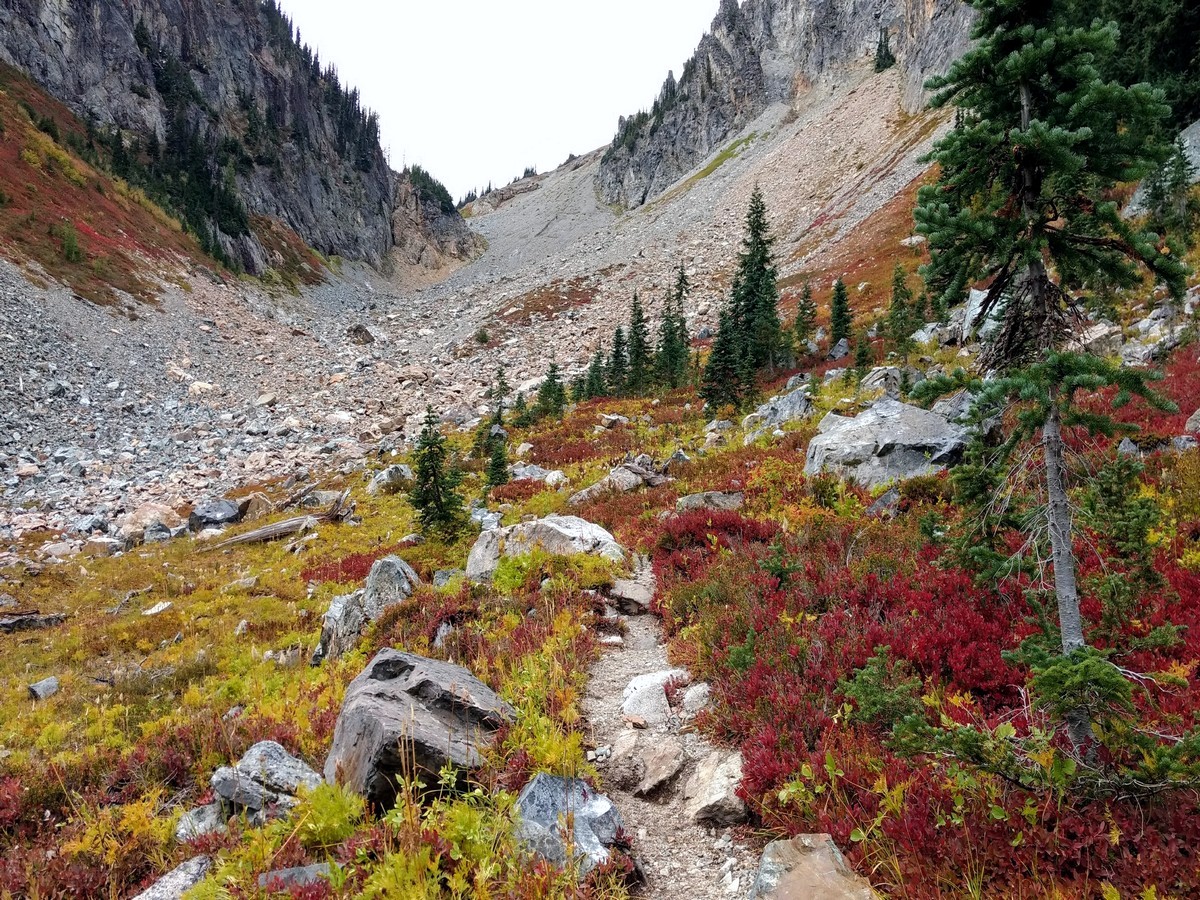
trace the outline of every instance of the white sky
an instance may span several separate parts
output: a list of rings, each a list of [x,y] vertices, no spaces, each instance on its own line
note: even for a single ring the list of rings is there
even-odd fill
[[[319,51],[322,64],[336,63],[342,85],[359,87],[365,105],[379,112],[383,144],[395,169],[417,162],[445,183],[456,200],[472,188],[507,184],[530,164],[542,172],[558,167],[570,153],[584,154],[612,140],[619,117],[650,106],[670,68],[678,75],[716,14],[719,0],[389,0],[280,0],[301,31],[301,39]]]

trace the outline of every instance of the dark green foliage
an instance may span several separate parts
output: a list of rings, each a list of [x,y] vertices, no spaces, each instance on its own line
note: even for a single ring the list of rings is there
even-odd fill
[[[1145,588],[1157,587],[1162,580],[1154,565],[1154,554],[1149,534],[1160,523],[1161,511],[1153,498],[1142,494],[1140,477],[1144,469],[1141,462],[1131,457],[1117,455],[1095,473],[1082,500],[1080,511],[1081,519],[1106,541],[1110,543],[1115,553],[1129,567],[1120,580],[1133,579]]]
[[[523,392],[518,392],[514,400],[511,408],[512,416],[511,420],[513,425],[519,428],[527,427],[533,423],[533,414],[528,405]]]
[[[1062,4],[973,0],[977,13],[973,47],[945,76],[931,80],[935,107],[953,103],[963,111],[958,125],[936,144],[930,159],[940,165],[939,183],[921,188],[916,214],[917,230],[928,238],[931,261],[923,270],[926,283],[947,307],[961,301],[972,284],[987,281],[990,285],[977,322],[1002,309],[1002,324],[984,362],[1019,364],[1063,340],[1074,305],[1074,293],[1099,278],[1116,286],[1132,287],[1140,280],[1139,262],[1178,295],[1182,293],[1184,269],[1174,254],[1161,252],[1155,235],[1123,220],[1109,194],[1115,184],[1138,180],[1167,158],[1168,148],[1158,141],[1168,110],[1148,85],[1125,87],[1104,81],[1096,65],[1116,55],[1116,28],[1096,25],[1076,29],[1061,18]]]
[[[852,316],[849,303],[848,291],[843,280],[839,277],[834,285],[831,303],[831,344],[835,345],[841,340],[851,338]]]
[[[658,383],[664,387],[671,389],[680,387],[687,379],[689,344],[686,319],[684,310],[690,289],[684,267],[680,264],[674,286],[668,295],[660,328],[656,358],[656,375]]]
[[[606,396],[606,367],[603,349],[598,348],[593,356],[585,377],[585,399],[594,399]]]
[[[739,406],[743,399],[742,372],[740,356],[736,342],[736,336],[728,305],[721,310],[718,328],[701,382],[700,394],[714,410],[726,406]]]
[[[921,712],[920,696],[922,687],[921,678],[913,673],[905,660],[893,661],[888,646],[880,646],[862,668],[856,670],[852,678],[839,680],[838,687],[842,694],[854,703],[853,719],[888,729],[907,716]]]
[[[649,330],[639,296],[635,291],[633,298],[627,340],[628,372],[624,387],[626,393],[635,396],[643,395],[651,386],[654,366],[653,351],[650,344]]]
[[[861,380],[874,365],[874,354],[871,346],[871,342],[866,330],[860,330],[855,339],[854,364],[857,376]]]
[[[1146,181],[1146,205],[1154,227],[1190,247],[1195,243],[1195,229],[1200,216],[1200,206],[1194,197],[1192,184],[1195,174],[1195,168],[1188,157],[1182,140],[1178,138],[1166,163],[1150,175]]]
[[[51,233],[58,237],[61,242],[61,253],[66,262],[74,264],[82,263],[86,257],[78,241],[78,233],[72,224],[66,223],[51,229]]]
[[[1056,5],[1066,14],[1068,26],[1087,28],[1095,21],[1115,23],[1121,29],[1116,52],[1097,57],[1096,64],[1103,78],[1125,85],[1147,83],[1163,91],[1165,101],[1172,109],[1171,123],[1180,130],[1200,116],[1200,55],[1197,51],[1197,37],[1200,33],[1200,5],[1190,0],[1068,0]]]
[[[551,363],[546,378],[539,388],[534,410],[535,415],[539,417],[550,416],[560,416],[566,407],[567,399],[557,363]]]
[[[890,47],[890,35],[886,28],[881,28],[880,31],[875,55],[874,66],[876,72],[881,72],[893,67],[896,63],[896,58]]]
[[[629,363],[627,345],[624,328],[619,325],[614,334],[613,343],[606,371],[606,387],[611,394],[618,396],[625,392],[629,371]]]
[[[760,190],[756,186],[750,199],[741,251],[733,280],[731,313],[744,369],[749,375],[765,368],[773,372],[781,356],[783,341],[777,308],[778,294],[772,249],[774,240],[770,235],[765,202]]]
[[[492,385],[487,392],[485,396],[496,404],[496,408],[491,421],[497,425],[503,426],[505,405],[511,389],[507,381],[505,367],[502,365],[497,368],[497,373]]]
[[[923,324],[923,314],[918,315],[911,290],[908,288],[906,274],[898,263],[893,273],[892,297],[888,313],[887,326],[888,336],[895,351],[905,356],[912,348],[911,334]]]
[[[817,314],[817,308],[809,281],[804,283],[798,303],[796,316],[793,326],[793,337],[798,353],[802,352],[815,333]]]
[[[419,165],[413,165],[405,172],[422,202],[436,205],[444,214],[451,215],[455,213],[456,208],[448,189],[437,179]]]
[[[457,488],[461,482],[461,473],[450,467],[445,439],[440,432],[438,418],[429,405],[414,454],[415,468],[415,484],[409,495],[409,501],[418,512],[421,531],[451,538],[465,526],[466,516]]]
[[[508,483],[510,479],[508,466],[507,442],[503,437],[493,440],[486,476],[487,487],[494,488]]]
[[[484,327],[480,327],[475,334],[475,341],[481,345],[487,345],[491,339],[489,332]]]

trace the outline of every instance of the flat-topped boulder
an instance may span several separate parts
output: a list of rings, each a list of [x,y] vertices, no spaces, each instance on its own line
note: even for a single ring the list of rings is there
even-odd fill
[[[819,425],[820,433],[810,441],[805,468],[806,476],[829,471],[868,487],[944,470],[960,461],[968,439],[968,430],[931,411],[885,397],[854,418],[829,413]]]
[[[591,554],[619,562],[624,560],[625,554],[613,536],[605,529],[579,517],[551,515],[547,517],[485,532],[480,535],[469,555],[466,568],[467,577],[475,581],[488,580],[494,573],[502,557],[520,556],[538,549],[553,555],[566,556],[580,554]]]
[[[397,778],[410,773],[433,783],[447,764],[464,771],[476,768],[481,764],[480,749],[491,742],[497,729],[514,718],[516,711],[464,667],[393,649],[381,650],[347,688],[324,769],[326,781],[339,783],[387,810],[395,799]]]

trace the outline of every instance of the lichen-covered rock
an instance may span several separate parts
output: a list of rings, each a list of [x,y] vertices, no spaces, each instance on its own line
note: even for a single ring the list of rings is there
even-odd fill
[[[441,769],[448,764],[463,771],[477,768],[481,761],[479,750],[491,740],[496,730],[515,716],[515,711],[467,670],[459,666],[392,649],[381,650],[347,688],[324,769],[326,781],[342,784],[383,808],[389,808],[395,797],[397,776],[408,772],[435,782]]]
[[[469,555],[466,568],[467,577],[478,582],[490,578],[502,557],[519,555],[539,549],[552,555],[594,554],[616,561],[624,561],[625,553],[608,531],[579,517],[556,515],[485,532],[478,538]]]
[[[517,828],[517,839],[536,855],[560,867],[568,863],[568,843],[565,839],[568,823],[572,823],[570,847],[583,875],[609,860],[611,849],[616,845],[618,834],[624,827],[620,814],[609,798],[593,789],[580,779],[564,778],[543,773],[536,776],[521,792],[516,805],[519,821]]]
[[[165,875],[144,891],[131,900],[180,900],[184,894],[203,880],[211,866],[211,859],[207,856],[199,856],[186,861]]]
[[[745,494],[741,492],[704,492],[683,497],[676,501],[676,513],[682,513],[703,510],[726,511],[733,511],[740,510],[745,504]]]
[[[289,808],[295,805],[295,796],[302,787],[311,789],[321,784],[321,776],[305,763],[289,754],[282,746],[273,741],[262,741],[252,746],[233,767],[221,767],[212,775],[211,784],[214,792],[226,807],[234,811],[243,810],[262,812],[272,807]]]

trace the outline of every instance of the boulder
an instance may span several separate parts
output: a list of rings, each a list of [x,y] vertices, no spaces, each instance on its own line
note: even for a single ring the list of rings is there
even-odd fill
[[[0,633],[10,633],[48,628],[62,624],[66,619],[65,614],[56,614],[26,613],[18,612],[14,614],[8,614],[0,613]]]
[[[405,489],[414,480],[414,475],[410,467],[406,465],[391,465],[377,473],[369,483],[367,491],[369,495],[375,496],[381,494],[395,494]]]
[[[685,496],[676,501],[676,513],[694,512],[699,510],[732,511],[740,510],[743,506],[745,501],[744,492],[707,492]]]
[[[621,612],[627,615],[641,615],[649,610],[653,600],[654,589],[641,581],[630,579],[617,579],[607,591],[607,595]]]
[[[289,754],[282,746],[273,741],[262,741],[252,746],[233,767],[221,767],[212,776],[211,785],[224,809],[234,812],[245,810],[255,813],[268,811],[272,807],[288,809],[296,804],[295,796],[301,787],[312,789],[321,784],[321,776],[305,763]]]
[[[256,521],[274,512],[274,505],[268,496],[262,492],[255,492],[241,499],[239,505],[240,520],[248,522]]]
[[[625,463],[611,470],[605,478],[589,487],[573,495],[568,502],[572,505],[578,505],[598,499],[609,493],[626,493],[645,486],[656,487],[665,483],[668,479],[655,470],[654,462],[647,457],[639,456],[636,460]]]
[[[768,844],[764,850],[756,880],[750,894],[750,900],[866,900],[874,900],[877,896],[867,881],[852,871],[829,834],[801,834],[790,840],[778,840]]]
[[[198,856],[184,862],[158,880],[150,887],[131,900],[180,900],[184,894],[203,880],[211,866],[211,859],[207,856]]]
[[[338,782],[387,810],[395,800],[397,777],[407,772],[436,782],[440,770],[448,764],[465,771],[480,766],[479,748],[491,741],[496,730],[515,716],[515,710],[463,667],[392,649],[381,650],[347,688],[324,769],[327,782]]]
[[[850,346],[847,338],[841,338],[830,350],[827,356],[827,360],[834,361],[839,360],[848,356],[850,351]]]
[[[561,470],[548,470],[536,465],[517,464],[511,467],[510,473],[513,480],[532,480],[545,483],[548,487],[556,489],[567,484],[569,480]]]
[[[648,796],[674,779],[683,768],[686,758],[682,744],[675,737],[667,737],[655,742],[651,748],[642,754],[642,777],[633,792],[636,796]]]
[[[740,753],[727,753],[715,751],[700,762],[685,787],[684,797],[685,801],[684,814],[686,819],[704,825],[720,826],[737,824],[744,821],[747,815],[744,802],[735,794],[742,777],[742,758]]]
[[[153,526],[158,526],[168,531],[181,526],[184,522],[171,507],[158,503],[145,503],[129,514],[118,520],[118,537],[135,541],[142,540],[147,529]]]
[[[517,556],[539,549],[553,555],[593,554],[618,562],[625,560],[625,553],[609,532],[599,526],[577,517],[552,515],[545,518],[488,531],[481,534],[469,554],[466,569],[467,578],[477,581],[489,579],[503,556]]]
[[[872,369],[860,382],[860,389],[867,392],[876,391],[882,391],[891,397],[899,397],[901,384],[903,379],[903,372],[899,367],[891,366],[880,366]]]
[[[1200,434],[1200,409],[1197,409],[1188,419],[1185,425],[1185,432],[1192,434]]]
[[[470,520],[473,524],[477,524],[483,532],[494,530],[500,527],[503,518],[503,514],[499,512],[490,511],[483,507],[477,507],[471,511]]]
[[[227,818],[220,802],[214,802],[204,806],[198,807],[183,814],[176,825],[175,832],[176,841],[182,843],[213,833],[225,830]]]
[[[968,430],[932,412],[888,398],[882,398],[857,417],[849,418],[830,413],[821,421],[820,432],[810,443],[804,473],[812,476],[828,469],[868,487],[942,470],[959,462],[968,439]]]
[[[197,533],[211,527],[221,528],[239,522],[242,516],[240,507],[238,503],[230,500],[220,499],[203,504],[195,508],[189,517],[188,522],[189,529],[193,532]]]
[[[49,698],[58,692],[60,687],[59,680],[56,676],[51,676],[29,685],[28,690],[32,699],[41,701]]]
[[[561,867],[568,863],[568,844],[583,874],[608,861],[619,834],[624,828],[620,814],[610,799],[576,778],[564,778],[543,773],[534,777],[519,795],[516,805],[519,821],[516,834],[519,841],[537,856]],[[563,840],[569,823],[573,827],[570,841]]]
[[[706,682],[701,682],[690,686],[685,690],[682,701],[682,707],[685,714],[696,715],[708,705],[711,694],[711,686]]]
[[[631,693],[627,693],[622,705],[622,714],[630,720],[648,726],[656,726],[665,724],[670,720],[671,711],[665,691],[662,684],[644,684]]]
[[[355,646],[368,626],[379,618],[387,607],[406,600],[421,582],[415,570],[399,557],[389,556],[374,562],[363,588],[350,594],[335,597],[323,618],[321,637],[312,658],[314,666],[327,658],[337,658]]]
[[[803,385],[788,393],[774,397],[769,400],[743,419],[742,426],[747,433],[744,442],[748,445],[762,436],[778,429],[784,424],[805,419],[812,415],[813,407],[807,385]]]
[[[1118,325],[1106,322],[1095,322],[1068,341],[1068,349],[1077,352],[1089,353],[1101,356],[1114,356],[1120,353],[1124,342],[1122,330]]]

